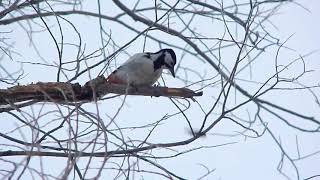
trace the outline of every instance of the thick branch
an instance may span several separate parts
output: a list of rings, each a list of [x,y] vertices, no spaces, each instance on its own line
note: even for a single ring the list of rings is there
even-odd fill
[[[112,93],[122,95],[132,95],[153,96],[160,97],[158,96],[172,97],[176,97],[191,98],[195,96],[201,96],[203,92],[195,92],[186,88],[178,88],[156,87],[133,87],[124,85],[114,84],[107,83],[104,76],[100,76],[88,82],[83,86],[79,85],[78,83],[56,82],[45,82],[47,83],[40,82],[33,84],[22,86],[18,85],[7,89],[0,89],[0,105],[12,105],[15,103],[32,100],[37,102],[41,101],[60,102],[68,102],[91,101],[95,99],[95,98],[99,98],[109,93]]]

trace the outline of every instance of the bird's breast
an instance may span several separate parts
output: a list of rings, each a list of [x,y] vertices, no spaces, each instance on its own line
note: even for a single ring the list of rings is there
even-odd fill
[[[119,84],[128,84],[136,86],[150,86],[154,84],[159,78],[162,72],[162,68],[156,70],[155,71],[152,63],[134,63],[136,64],[131,64],[127,66],[122,66],[115,71],[112,77],[108,78],[111,80],[112,79],[116,79]]]
[[[135,73],[131,76],[132,80],[132,84],[137,85],[151,85],[155,83],[159,78],[162,72],[162,69],[160,69],[154,70],[153,65],[151,67],[150,64],[146,64],[140,68],[140,70],[133,72]]]

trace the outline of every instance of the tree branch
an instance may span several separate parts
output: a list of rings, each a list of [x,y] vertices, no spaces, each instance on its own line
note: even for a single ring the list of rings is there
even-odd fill
[[[112,93],[122,95],[132,95],[153,96],[157,97],[161,96],[170,97],[175,97],[192,98],[195,96],[202,96],[202,92],[195,92],[189,89],[185,88],[176,88],[144,86],[145,87],[134,87],[123,85],[107,83],[104,76],[99,76],[94,79],[89,81],[83,86],[77,83],[59,82],[39,82],[35,84],[26,85],[22,86],[18,85],[7,89],[0,89],[0,105],[14,105],[14,103],[33,100],[37,102],[41,101],[58,102],[62,102],[75,103],[81,101],[91,101],[99,98],[109,93]]]

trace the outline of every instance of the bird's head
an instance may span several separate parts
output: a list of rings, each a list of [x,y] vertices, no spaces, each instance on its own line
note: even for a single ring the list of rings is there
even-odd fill
[[[155,53],[155,54],[159,54],[158,58],[156,59],[154,63],[155,69],[158,67],[159,68],[168,69],[174,78],[175,76],[174,67],[176,63],[176,57],[175,52],[171,49],[161,49],[161,50]]]

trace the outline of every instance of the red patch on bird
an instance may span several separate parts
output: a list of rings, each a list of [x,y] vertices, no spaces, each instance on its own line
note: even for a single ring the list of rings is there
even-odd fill
[[[125,82],[124,82],[113,73],[109,75],[106,79],[106,80],[108,83],[119,84],[125,84]]]

